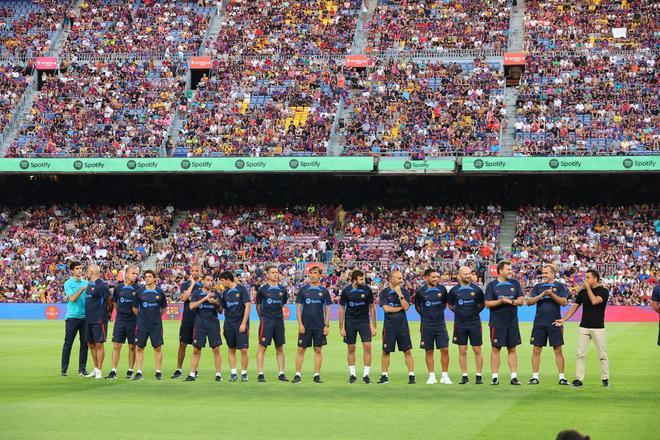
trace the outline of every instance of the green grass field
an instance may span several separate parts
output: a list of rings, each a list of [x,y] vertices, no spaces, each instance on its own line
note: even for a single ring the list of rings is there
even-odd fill
[[[0,326],[0,357],[4,373],[0,377],[0,438],[125,438],[240,438],[398,438],[497,439],[553,439],[558,431],[569,427],[591,435],[591,439],[658,439],[657,417],[660,412],[660,347],[656,346],[657,324],[611,324],[607,325],[612,389],[601,388],[598,361],[593,345],[589,351],[585,388],[558,387],[552,350],[543,350],[540,386],[525,385],[531,373],[531,347],[524,343],[519,349],[519,374],[523,387],[509,386],[505,356],[501,372],[502,384],[497,387],[487,385],[425,385],[427,376],[422,350],[414,350],[418,385],[406,385],[407,378],[402,354],[393,354],[389,385],[347,384],[346,350],[333,324],[322,372],[325,384],[312,383],[313,352],[308,351],[301,385],[275,382],[276,366],[272,349],[266,354],[267,384],[256,383],[253,330],[249,383],[228,383],[229,367],[223,345],[223,383],[214,383],[211,350],[204,350],[200,370],[201,379],[191,384],[168,379],[175,366],[178,322],[165,322],[164,373],[168,378],[160,382],[154,381],[152,349],[147,348],[144,371],[147,379],[138,383],[122,379],[111,381],[59,376],[60,353],[65,323],[46,321],[1,321]],[[575,366],[575,323],[566,328],[567,379],[572,380]],[[286,347],[287,373],[292,378],[295,352],[294,325],[287,323],[289,342]],[[450,377],[457,383],[459,375],[456,347],[451,347]],[[380,352],[375,350],[372,377],[375,381],[380,373]],[[485,380],[490,379],[489,349],[486,345]],[[107,344],[104,374],[109,370],[111,344]],[[530,337],[530,324],[521,327],[524,342]],[[71,373],[77,364],[77,341],[71,361]],[[122,376],[127,366],[124,351],[119,368]],[[473,379],[473,358],[469,354],[470,370]],[[416,337],[418,326],[413,323],[413,331]],[[188,356],[184,370],[190,369]]]

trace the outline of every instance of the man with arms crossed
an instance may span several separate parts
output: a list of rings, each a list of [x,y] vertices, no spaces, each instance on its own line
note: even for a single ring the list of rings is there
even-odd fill
[[[190,298],[193,293],[202,289],[202,284],[200,279],[201,273],[201,265],[196,263],[191,266],[189,278],[181,285],[180,290],[181,295],[180,299],[184,304],[184,308],[179,333],[179,345],[177,357],[177,368],[170,378],[177,379],[182,375],[182,368],[186,353],[187,346],[193,343],[193,336],[195,317],[195,311],[190,310]]]
[[[511,385],[521,385],[517,377],[517,357],[516,348],[521,342],[517,312],[517,307],[524,304],[524,296],[521,287],[517,280],[512,279],[513,272],[511,263],[507,261],[502,261],[497,264],[498,278],[488,283],[485,293],[485,306],[490,309],[491,355],[492,385],[499,385],[500,349],[507,346],[508,356],[508,363],[511,375]]]
[[[482,384],[483,355],[482,350],[482,328],[479,314],[485,306],[484,301],[484,294],[480,287],[474,283],[470,268],[463,266],[458,270],[458,279],[459,283],[450,290],[448,296],[448,302],[450,309],[455,313],[454,322],[453,343],[459,345],[459,364],[462,374],[462,378],[459,384],[465,384],[469,383],[467,367],[467,346],[469,341],[475,357],[476,377],[476,384]]]
[[[134,343],[135,337],[136,316],[133,312],[133,308],[137,291],[140,287],[136,284],[138,273],[137,267],[130,266],[126,268],[124,275],[124,282],[117,285],[113,291],[112,299],[116,307],[117,312],[113,330],[113,348],[111,364],[111,371],[105,379],[117,379],[117,367],[119,362],[122,346],[126,340],[128,343],[129,350],[128,357],[128,369],[126,375],[126,379],[131,379],[133,375],[133,369],[135,361],[135,347]]]
[[[543,265],[542,274],[543,282],[535,285],[529,297],[526,298],[526,305],[536,304],[536,311],[530,343],[533,347],[532,360],[532,377],[528,383],[532,385],[539,384],[539,368],[542,349],[548,342],[553,348],[559,373],[559,385],[569,385],[564,375],[564,369],[565,363],[562,348],[564,343],[563,334],[563,327],[553,326],[554,321],[561,318],[561,311],[560,306],[565,306],[567,302],[568,292],[564,284],[555,281],[556,269],[552,264]]]
[[[219,279],[225,290],[221,294],[225,317],[223,331],[228,348],[229,360],[231,371],[230,381],[235,383],[238,379],[236,357],[236,349],[240,350],[241,356],[241,382],[248,382],[248,375],[247,371],[249,356],[248,352],[249,344],[249,321],[251,305],[251,300],[250,295],[245,286],[236,283],[232,271],[225,271],[220,274]]]
[[[434,348],[440,349],[442,373],[440,384],[453,384],[448,375],[449,356],[448,347],[449,341],[444,314],[447,303],[447,292],[444,286],[439,284],[440,276],[436,270],[429,268],[424,273],[425,285],[417,289],[414,302],[415,308],[419,314],[421,319],[420,329],[421,337],[420,347],[426,351],[426,363],[429,373],[427,384],[437,384],[434,365]]]
[[[561,327],[566,321],[570,319],[580,306],[583,306],[582,318],[580,323],[578,337],[576,371],[576,379],[571,383],[575,387],[582,387],[585,374],[585,360],[589,342],[593,339],[599,354],[602,386],[609,389],[609,364],[606,349],[606,335],[604,325],[604,316],[609,294],[608,290],[600,284],[600,274],[595,270],[588,270],[583,287],[578,293],[574,305],[570,308],[565,317],[555,321],[554,325]]]
[[[140,288],[136,295],[136,301],[133,306],[133,311],[136,316],[136,326],[135,335],[137,372],[134,376],[133,380],[143,380],[142,370],[144,355],[144,349],[149,338],[154,351],[155,359],[155,376],[156,380],[162,380],[162,375],[161,370],[163,354],[162,355],[163,336],[162,315],[165,311],[167,307],[167,301],[164,293],[160,288],[156,286],[156,275],[154,271],[148,270],[144,274],[145,286]]]
[[[71,261],[68,266],[72,276],[64,283],[64,290],[66,298],[65,338],[62,350],[61,371],[61,376],[67,376],[67,372],[70,359],[71,349],[78,333],[80,342],[78,375],[84,376],[88,374],[86,370],[88,347],[85,337],[85,293],[88,283],[86,280],[82,279],[82,263],[75,261]]]
[[[365,274],[359,270],[354,270],[351,274],[351,284],[344,288],[340,296],[339,321],[340,333],[348,348],[349,383],[356,383],[356,347],[357,337],[359,333],[363,348],[363,359],[364,365],[363,380],[364,384],[370,384],[370,370],[372,358],[371,347],[371,341],[377,330],[376,321],[376,312],[373,293],[370,287],[365,284]]]
[[[389,286],[382,290],[379,295],[379,302],[385,314],[382,338],[382,375],[378,382],[380,384],[389,384],[388,371],[390,363],[390,354],[398,347],[399,351],[404,352],[405,361],[409,372],[409,384],[415,384],[414,361],[411,350],[412,346],[406,312],[410,307],[410,295],[407,289],[402,286],[403,280],[403,276],[400,271],[396,270],[390,274],[389,282]]]

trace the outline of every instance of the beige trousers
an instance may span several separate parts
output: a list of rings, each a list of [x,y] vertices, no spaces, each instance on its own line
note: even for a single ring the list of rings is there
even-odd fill
[[[593,340],[599,355],[601,376],[601,379],[609,379],[609,364],[606,349],[606,333],[604,328],[594,329],[579,327],[577,347],[576,378],[583,382],[585,374],[585,362],[588,346],[590,341]]]

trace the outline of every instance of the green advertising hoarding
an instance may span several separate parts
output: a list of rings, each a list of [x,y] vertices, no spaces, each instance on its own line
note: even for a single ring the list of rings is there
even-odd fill
[[[455,160],[453,159],[439,159],[419,160],[397,159],[381,159],[378,164],[378,170],[379,174],[395,174],[400,173],[404,174],[413,173],[453,173],[455,169]]]
[[[219,158],[197,158],[152,158],[112,159],[97,158],[45,159],[34,158],[28,159],[0,159],[0,173],[41,173],[45,174],[70,173],[154,173],[237,172],[373,172],[373,157],[241,157]]]
[[[462,170],[466,172],[479,172],[488,173],[511,172],[619,172],[660,171],[660,156],[610,156],[594,157],[566,156],[564,157],[464,157],[462,161]]]

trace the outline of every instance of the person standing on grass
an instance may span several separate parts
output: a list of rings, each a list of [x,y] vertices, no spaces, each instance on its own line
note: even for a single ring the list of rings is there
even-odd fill
[[[86,288],[85,295],[85,311],[86,331],[85,338],[89,346],[94,364],[94,369],[84,377],[102,378],[102,368],[105,355],[104,344],[107,338],[107,326],[109,319],[109,307],[111,307],[111,294],[107,283],[100,278],[100,269],[98,265],[90,265],[88,268],[88,274],[89,282]]]
[[[659,284],[654,287],[652,294],[652,304],[653,310],[659,314],[659,319],[660,317],[660,284]],[[658,338],[657,345],[660,346],[660,318],[659,320]]]
[[[71,276],[64,284],[64,290],[66,298],[65,338],[62,350],[61,369],[61,376],[67,376],[67,371],[69,365],[71,350],[77,334],[79,337],[80,343],[79,358],[78,375],[84,376],[88,374],[86,370],[86,366],[88,353],[88,346],[85,337],[85,293],[88,283],[86,280],[82,279],[82,264],[77,261],[72,261],[69,265]]]
[[[190,276],[180,287],[180,299],[184,304],[183,312],[179,332],[179,345],[177,357],[177,364],[175,372],[171,376],[172,379],[179,379],[182,375],[182,370],[187,348],[187,346],[193,344],[193,335],[196,311],[190,309],[190,299],[192,295],[202,289],[202,283],[200,279],[201,273],[201,265],[197,263],[190,266]]]
[[[113,291],[112,299],[117,311],[113,331],[113,349],[111,361],[111,372],[105,377],[111,380],[117,379],[117,369],[123,344],[128,342],[128,367],[126,375],[126,379],[132,379],[135,360],[135,336],[136,318],[133,312],[133,308],[135,301],[135,297],[140,286],[137,284],[138,268],[134,266],[130,266],[125,269],[124,277],[124,281],[116,286]]]
[[[144,271],[144,280],[146,285],[138,290],[136,297],[136,301],[133,306],[133,311],[136,316],[135,343],[136,347],[136,365],[137,371],[133,378],[135,381],[143,380],[142,368],[144,357],[144,349],[149,338],[155,354],[155,376],[156,380],[162,380],[162,375],[161,370],[163,354],[162,355],[163,336],[162,315],[165,311],[167,307],[167,302],[165,294],[156,284],[156,273],[151,270]]]
[[[582,387],[585,374],[585,360],[589,342],[593,340],[599,354],[602,385],[606,388],[610,388],[609,377],[609,364],[606,349],[606,334],[604,326],[604,319],[609,293],[607,289],[600,283],[601,279],[600,274],[595,270],[588,270],[582,290],[578,292],[575,303],[564,317],[554,321],[554,325],[560,327],[569,320],[581,305],[583,306],[582,318],[580,324],[578,334],[576,371],[576,378],[571,384],[576,387]]]
[[[219,279],[224,288],[221,295],[225,318],[223,330],[225,340],[228,347],[228,354],[231,371],[230,381],[235,383],[238,379],[237,368],[236,349],[240,350],[241,360],[241,382],[248,382],[248,369],[249,355],[248,351],[249,345],[249,321],[251,305],[251,301],[250,294],[245,286],[236,283],[232,271],[225,271],[220,274]]]

